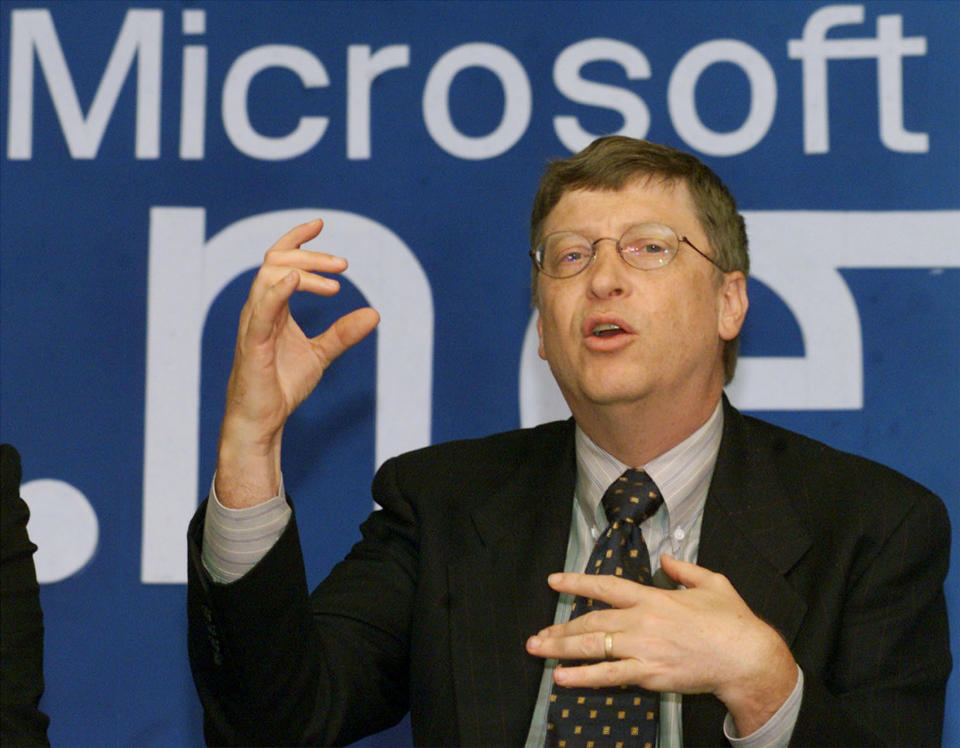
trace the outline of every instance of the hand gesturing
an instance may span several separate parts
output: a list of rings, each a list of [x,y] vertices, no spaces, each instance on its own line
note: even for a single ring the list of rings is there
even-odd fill
[[[323,223],[318,220],[296,227],[278,240],[267,252],[241,313],[233,366],[228,384],[226,408],[221,433],[217,472],[217,494],[223,504],[233,507],[249,506],[269,499],[275,493],[280,477],[280,446],[283,427],[288,417],[315,388],[329,364],[372,331],[380,319],[372,308],[359,308],[336,320],[327,330],[314,337],[307,337],[290,313],[289,300],[296,289],[322,296],[332,296],[340,290],[339,282],[316,273],[342,273],[348,265],[343,258],[302,249],[301,245],[320,234]]]

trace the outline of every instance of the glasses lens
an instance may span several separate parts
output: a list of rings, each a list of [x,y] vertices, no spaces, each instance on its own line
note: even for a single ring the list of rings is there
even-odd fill
[[[627,263],[639,269],[649,270],[662,267],[669,263],[677,253],[679,248],[679,240],[675,232],[666,225],[647,223],[633,226],[628,229],[620,240],[621,254]]]
[[[568,277],[580,272],[590,261],[593,249],[590,244],[584,237],[571,233],[561,232],[547,236],[537,250],[537,256],[543,272],[552,277]]]

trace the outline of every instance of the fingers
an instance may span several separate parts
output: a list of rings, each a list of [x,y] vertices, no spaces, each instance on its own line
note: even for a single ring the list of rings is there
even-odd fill
[[[580,635],[552,639],[535,636],[528,641],[527,649],[531,654],[544,658],[555,658],[564,662],[579,662],[594,660],[598,662],[574,665],[560,664],[554,670],[553,677],[557,684],[569,687],[595,687],[634,684],[644,685],[644,679],[650,675],[650,668],[642,661],[630,653],[633,643],[631,635],[623,631],[610,630],[590,632]]]
[[[298,248],[304,243],[316,237],[321,231],[324,225],[322,219],[318,219],[296,226],[281,237],[275,242],[271,249],[283,249]]]
[[[676,559],[666,554],[662,554],[660,558],[662,569],[671,579],[687,588],[695,588],[715,584],[724,577],[701,566]]]
[[[380,319],[379,315],[374,309],[367,307],[355,310],[340,318],[323,333],[313,339],[313,343],[322,361],[325,368],[344,352],[364,338],[376,327]]]
[[[636,663],[625,660],[612,660],[585,665],[556,667],[553,673],[554,681],[559,685],[567,687],[601,687],[619,685],[625,685],[637,682],[638,676]]]
[[[565,636],[548,628],[527,641],[527,649],[530,653],[540,657],[564,660],[597,660],[610,659],[616,656],[616,631],[612,622],[610,630],[592,630],[581,633],[566,630]],[[610,651],[608,655],[607,636],[612,637],[610,641]]]
[[[295,267],[305,271],[317,272],[340,273],[346,269],[347,263],[344,258],[326,253],[297,248],[280,249],[275,247],[267,251],[264,260],[264,266]]]
[[[622,578],[610,575],[581,574],[573,573],[555,573],[548,576],[548,583],[554,590],[596,600],[601,600],[615,608],[623,608],[635,604],[640,598],[653,589]]]
[[[278,239],[265,255],[263,263],[251,290],[251,299],[281,281],[291,269],[297,270],[299,277],[297,289],[325,295],[330,295],[339,291],[339,284],[336,280],[324,277],[315,273],[340,273],[346,270],[347,262],[344,258],[325,253],[302,249],[301,245],[317,236],[323,227],[323,220],[317,219],[294,228]]]
[[[527,641],[527,652],[540,658],[589,662],[585,665],[565,666],[554,672],[557,684],[589,687],[634,683],[653,690],[692,693],[709,692],[736,702],[744,683],[751,683],[778,657],[767,654],[779,647],[788,654],[780,659],[791,665],[790,652],[771,628],[755,617],[725,576],[663,554],[660,563],[667,574],[682,585],[684,589],[666,590],[606,575],[555,574],[547,578],[552,589],[604,601],[613,607],[586,613],[567,622],[547,627]],[[767,642],[770,632],[777,638],[772,648]]]
[[[348,265],[344,258],[325,253],[301,249],[300,245],[318,235],[324,223],[319,219],[293,228],[279,239],[267,252],[251,287],[246,306],[241,316],[241,333],[245,332],[249,342],[263,341],[275,333],[278,324],[288,312],[287,304],[294,291],[303,291],[323,296],[332,296],[340,291],[340,282],[317,273],[343,273]],[[333,335],[334,343],[330,348],[331,360],[370,331],[372,327],[368,317],[361,317],[360,332],[353,332],[354,324],[349,322]],[[346,341],[342,346],[335,341],[341,337]]]
[[[341,273],[347,269],[347,261],[342,258],[327,254],[298,249],[279,250],[271,249],[265,256],[264,264],[260,268],[251,289],[251,298],[254,298],[279,282],[291,272],[295,272],[298,278],[297,289],[321,295],[332,295],[338,292],[341,284],[336,280],[316,273]]]
[[[282,315],[291,296],[298,286],[298,273],[289,270],[279,281],[268,288],[259,298],[247,322],[247,336],[253,342],[267,339],[273,332],[276,322]]]

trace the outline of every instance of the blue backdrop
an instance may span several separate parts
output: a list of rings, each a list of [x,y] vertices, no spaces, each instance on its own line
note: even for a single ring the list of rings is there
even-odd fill
[[[352,260],[344,291],[334,303],[297,299],[297,313],[311,331],[367,299],[383,313],[380,330],[338,363],[286,429],[285,478],[298,503],[309,581],[315,584],[357,537],[356,526],[370,508],[368,486],[374,467],[388,455],[433,441],[484,434],[563,415],[563,406],[529,344],[528,208],[544,161],[577,150],[596,135],[619,132],[675,145],[696,153],[726,179],[747,217],[755,269],[740,373],[729,395],[742,409],[890,465],[937,491],[960,523],[960,35],[960,5],[954,2],[700,2],[28,3],[2,2],[0,251],[0,437],[21,450],[47,630],[45,708],[55,744],[178,745],[201,742],[200,713],[189,674],[185,643],[185,526],[210,481],[238,311],[263,251],[291,224],[319,215],[328,221],[318,245]],[[956,653],[960,608],[956,534],[947,587]],[[960,743],[960,715],[947,712],[944,744]],[[402,728],[370,743],[409,742]],[[960,678],[953,676],[947,703],[960,703]]]

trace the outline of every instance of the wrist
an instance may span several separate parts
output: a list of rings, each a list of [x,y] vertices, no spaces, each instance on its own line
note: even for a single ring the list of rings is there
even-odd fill
[[[225,425],[219,444],[215,483],[216,496],[224,506],[231,508],[243,508],[257,505],[275,497],[281,478],[280,446],[283,434],[277,433],[272,439],[238,439],[235,434],[228,434]]]
[[[756,667],[749,672],[745,672],[739,680],[731,683],[716,694],[726,706],[740,736],[747,736],[759,729],[781,708],[795,689],[799,672],[798,666],[785,642],[771,627],[767,644],[757,649]]]

